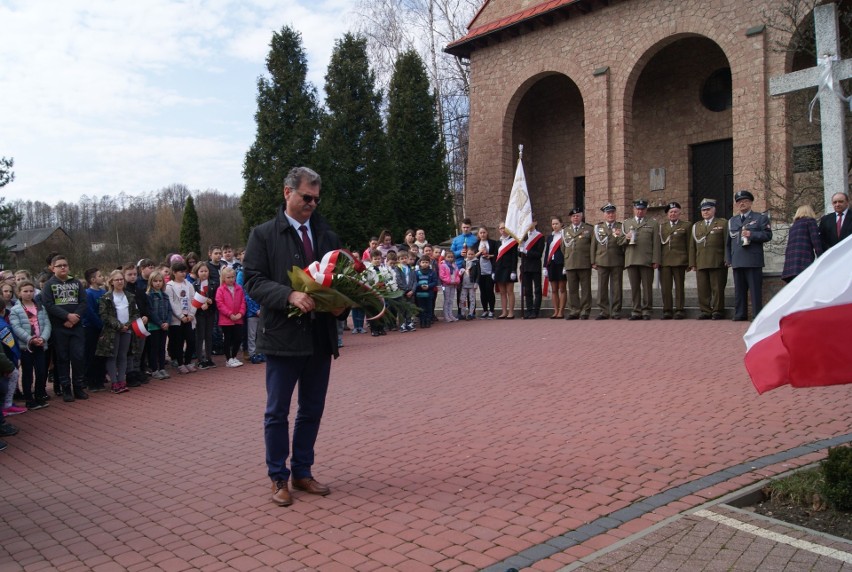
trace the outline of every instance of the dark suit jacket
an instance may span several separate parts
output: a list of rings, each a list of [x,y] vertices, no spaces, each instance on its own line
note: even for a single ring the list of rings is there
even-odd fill
[[[275,218],[254,228],[249,237],[244,260],[245,290],[262,308],[258,330],[257,349],[259,353],[281,356],[307,356],[325,353],[338,357],[336,321],[345,319],[346,313],[337,318],[330,313],[314,312],[312,316],[289,317],[288,299],[292,290],[288,273],[295,267],[303,268],[309,264],[304,252],[304,246],[298,231],[291,226],[281,205]],[[315,255],[319,261],[328,251],[343,248],[339,238],[326,221],[317,211],[311,215],[310,223]]]
[[[521,272],[541,273],[542,267],[542,260],[546,239],[543,235],[539,234],[540,237],[531,248],[530,247],[526,253],[520,253],[521,261]]]
[[[844,216],[840,237],[837,236],[836,227],[837,214],[833,212],[825,215],[821,218],[819,225],[819,232],[822,245],[824,251],[831,247],[852,234],[852,209],[847,209],[846,213]]]

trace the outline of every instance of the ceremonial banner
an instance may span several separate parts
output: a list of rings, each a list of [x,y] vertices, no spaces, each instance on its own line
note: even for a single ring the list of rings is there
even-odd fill
[[[519,158],[512,189],[510,194],[508,208],[505,220],[505,228],[507,233],[514,238],[517,243],[522,243],[528,232],[531,229],[533,221],[531,205],[522,163],[522,158],[523,146],[519,146]]]
[[[759,313],[744,336],[746,346],[745,365],[759,394],[789,383],[792,387],[810,387],[852,383],[852,363],[847,356],[852,345],[852,270],[852,237],[848,237],[825,253],[778,293]]]

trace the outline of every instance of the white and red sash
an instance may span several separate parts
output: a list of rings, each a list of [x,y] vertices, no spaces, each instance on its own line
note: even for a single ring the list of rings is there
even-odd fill
[[[544,266],[546,267],[551,261],[561,246],[563,237],[562,231],[559,231],[558,235],[553,233],[552,240]],[[549,288],[549,276],[545,276],[543,287],[543,296],[547,296]]]
[[[536,230],[532,230],[522,246],[523,250],[528,252],[537,242],[543,238],[543,234]]]
[[[496,258],[498,260],[507,252],[518,243],[514,238],[510,238],[510,239],[503,242],[502,243],[498,251]]]
[[[550,263],[552,259],[561,246],[563,237],[562,231],[559,231],[557,239],[557,234],[553,234],[552,237],[553,237],[547,257],[545,262],[545,266]]]

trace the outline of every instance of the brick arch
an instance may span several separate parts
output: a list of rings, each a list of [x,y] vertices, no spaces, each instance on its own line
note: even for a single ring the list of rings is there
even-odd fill
[[[519,104],[530,88],[544,78],[556,74],[563,75],[572,81],[578,88],[583,102],[588,101],[587,93],[590,88],[586,78],[589,74],[584,71],[576,62],[565,58],[543,58],[519,69],[510,77],[503,97],[498,106],[502,113],[503,121],[501,131],[502,140],[511,146],[512,132],[515,116]],[[515,151],[503,148],[504,164],[508,156],[508,164],[512,165]],[[514,167],[510,166],[511,177],[514,172]],[[517,86],[513,90],[510,86]]]
[[[507,92],[501,107],[503,111],[500,149],[505,191],[501,203],[508,201],[508,192],[517,162],[519,142],[525,144],[524,164],[533,207],[537,215],[548,217],[554,214],[564,214],[574,203],[574,180],[585,175],[585,102],[582,89],[568,73],[551,69],[542,70],[541,66],[537,66],[538,70],[528,74],[515,90]]]
[[[650,64],[668,47],[680,41],[694,39],[708,42],[717,48],[722,55],[715,67],[729,66],[732,71],[732,80],[736,85],[736,67],[724,46],[725,38],[713,37],[711,25],[710,33],[700,33],[686,29],[678,31],[662,31],[654,37],[647,38],[643,47],[637,46],[635,53],[639,54],[634,61],[624,62],[623,72],[615,79],[622,84],[613,86],[613,92],[620,101],[615,107],[615,113],[620,113],[623,123],[622,136],[615,141],[615,145],[623,147],[620,156],[624,157],[622,182],[624,191],[621,195],[623,212],[630,212],[629,206],[632,200],[639,197],[652,200],[652,208],[655,201],[661,204],[675,199],[685,205],[689,202],[689,144],[698,143],[703,136],[705,141],[732,138],[735,109],[727,112],[732,118],[719,124],[723,127],[713,133],[685,136],[690,142],[681,142],[677,159],[671,156],[669,165],[662,161],[657,166],[667,167],[666,189],[658,194],[640,186],[643,175],[635,171],[649,165],[638,164],[637,155],[640,150],[637,144],[636,121],[635,97],[640,80]],[[688,28],[683,22],[679,22],[677,27]],[[678,79],[684,71],[671,76]],[[738,105],[735,98],[734,106]],[[714,121],[721,119],[714,117]]]

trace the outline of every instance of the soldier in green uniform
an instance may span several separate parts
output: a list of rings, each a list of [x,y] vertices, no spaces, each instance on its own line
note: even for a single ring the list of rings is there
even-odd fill
[[[620,319],[620,314],[622,307],[623,273],[624,267],[624,249],[625,237],[623,232],[622,223],[616,221],[616,208],[612,203],[608,203],[601,208],[604,213],[604,222],[595,225],[591,245],[591,252],[592,268],[597,269],[598,281],[598,302],[601,312],[596,319],[600,320],[609,319]]]
[[[671,202],[664,208],[668,221],[660,224],[661,260],[661,290],[663,305],[663,320],[674,319],[680,320],[684,318],[685,276],[689,261],[689,246],[691,223],[681,220],[681,205],[676,202]],[[673,301],[672,290],[674,285],[675,296]]]
[[[625,263],[631,288],[632,300],[632,308],[630,320],[651,320],[654,272],[660,265],[661,251],[659,237],[659,226],[657,222],[647,216],[648,201],[642,199],[634,201],[634,217],[625,221],[623,231],[627,239],[625,246]]]
[[[565,320],[588,319],[591,309],[591,280],[592,260],[591,255],[594,238],[594,227],[583,221],[583,209],[575,208],[570,211],[570,224],[563,229],[563,248],[564,266],[567,278],[568,302],[568,313]]]
[[[725,245],[727,234],[727,221],[723,218],[716,218],[716,200],[704,198],[700,204],[702,220],[695,223],[690,233],[689,250],[689,269],[697,271],[697,281],[698,297],[701,314],[697,319],[702,320],[712,319],[717,320],[724,318],[725,306],[724,295],[728,273],[725,263]]]

